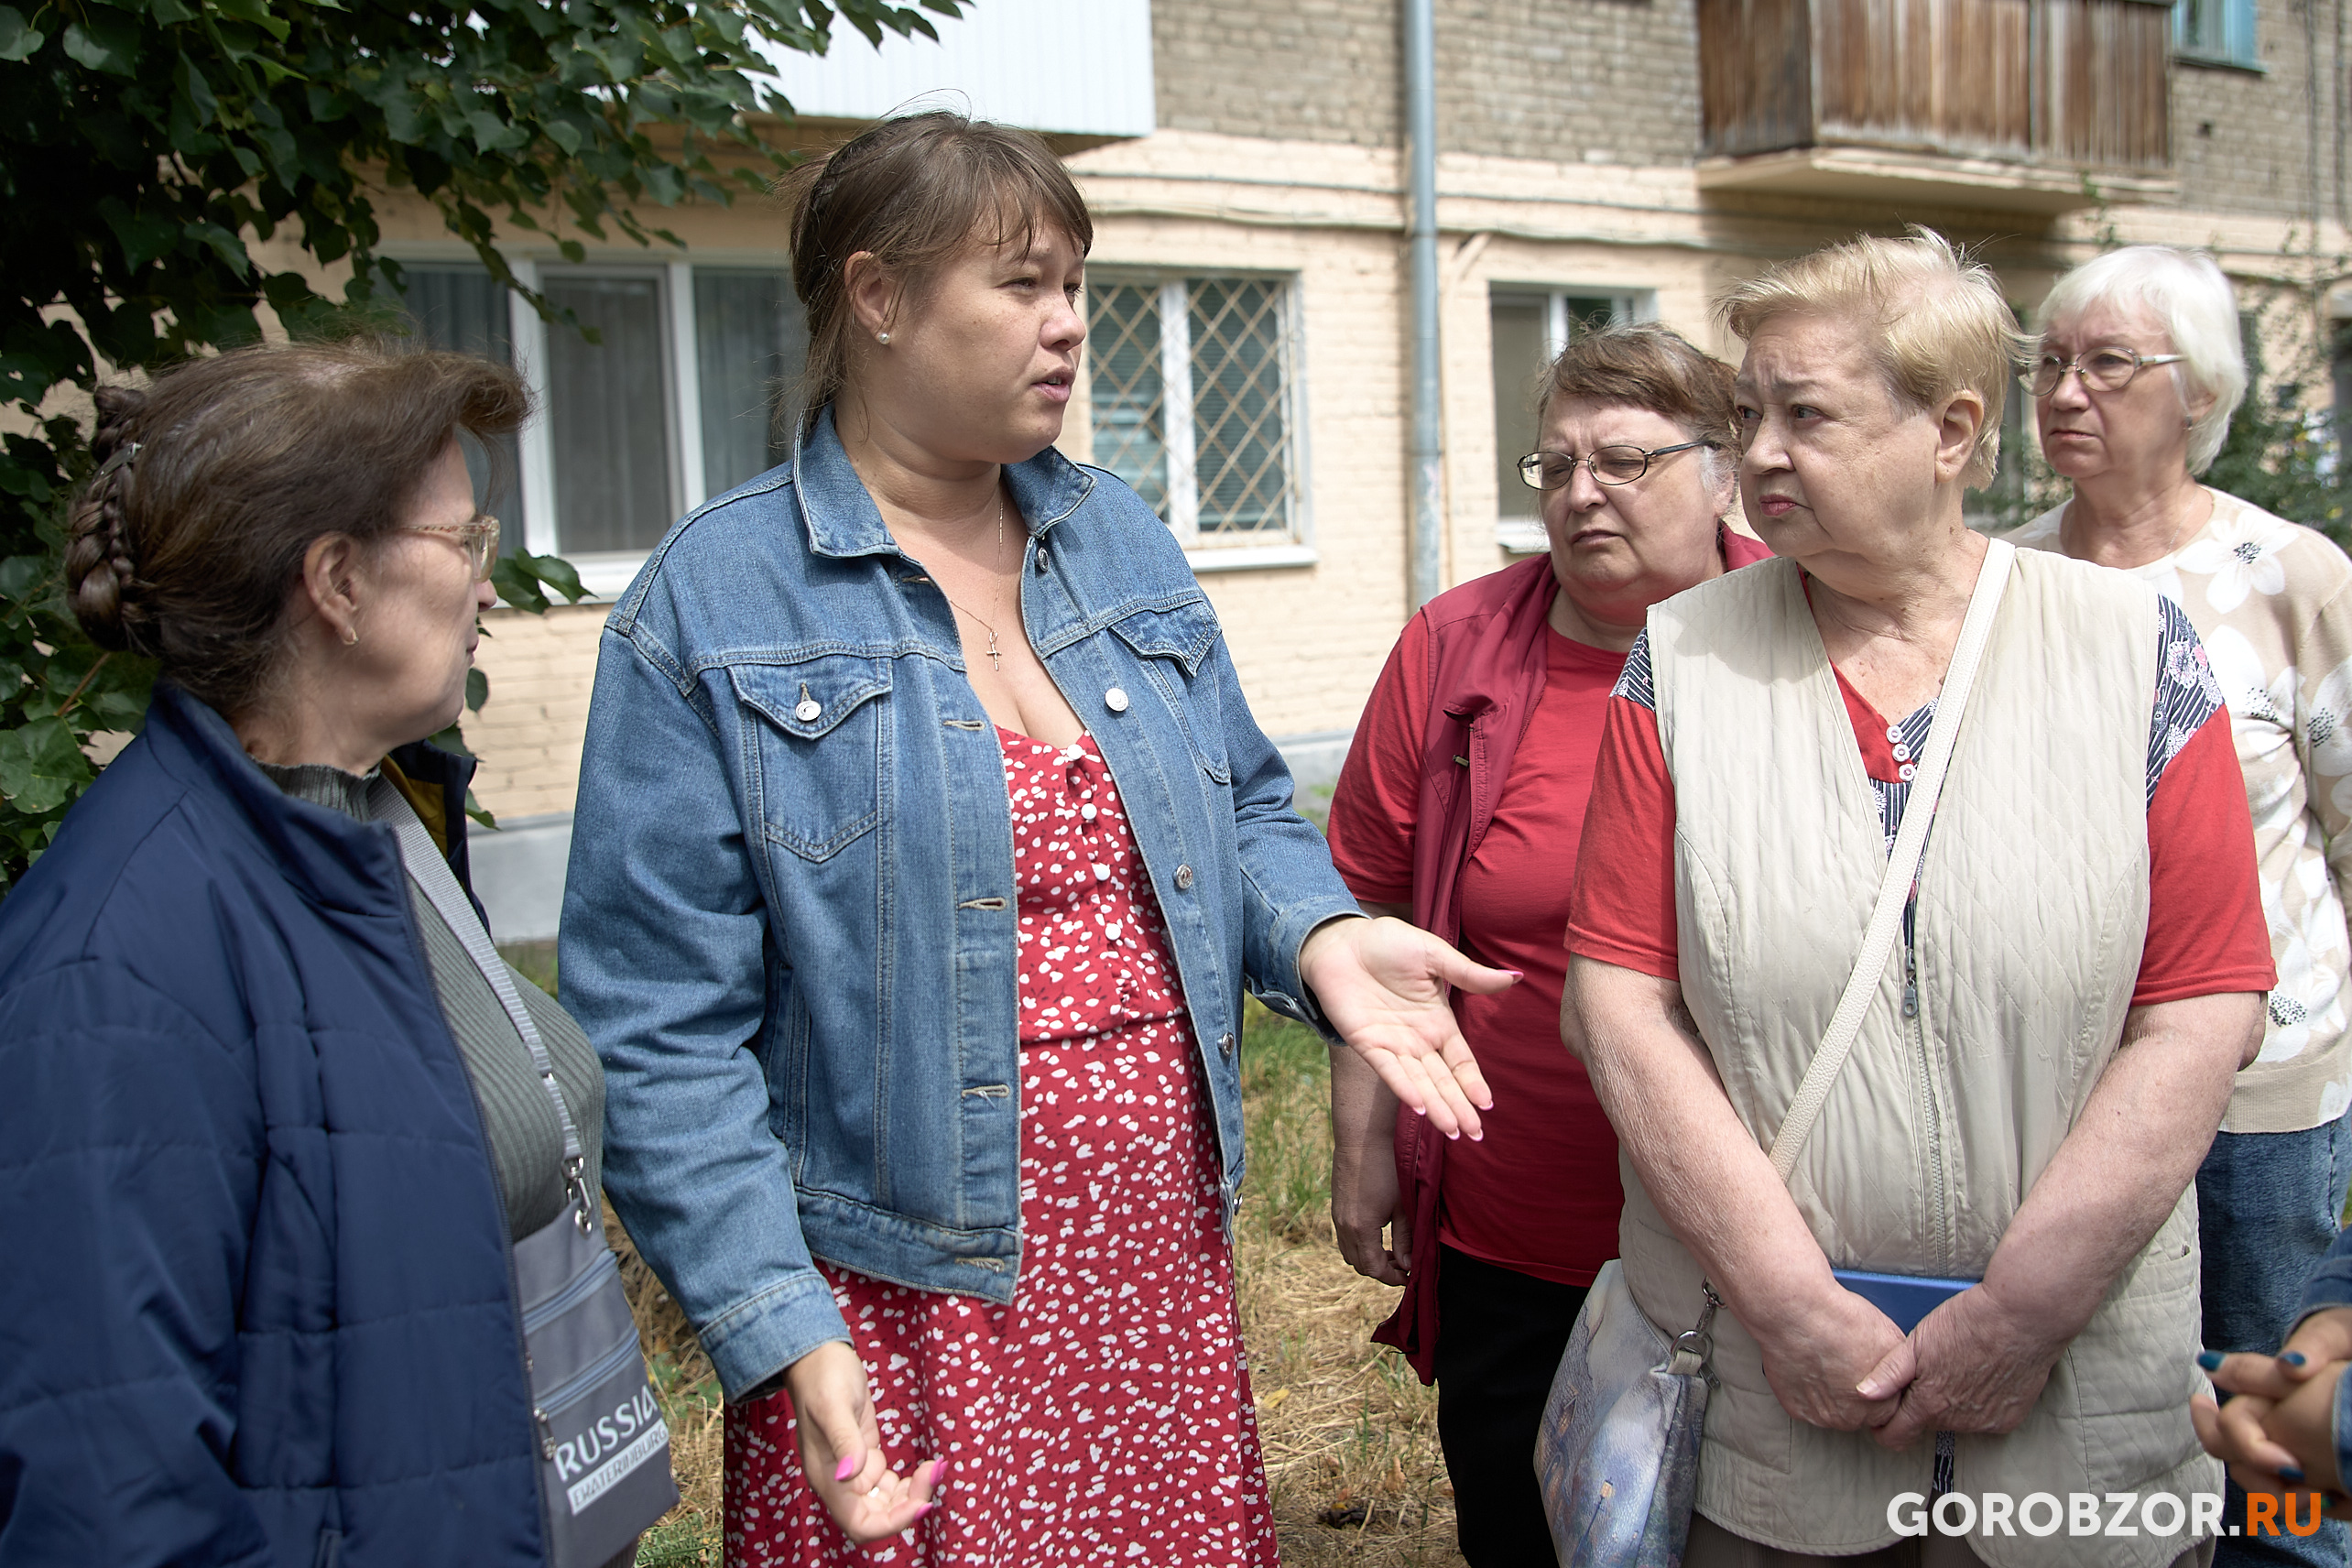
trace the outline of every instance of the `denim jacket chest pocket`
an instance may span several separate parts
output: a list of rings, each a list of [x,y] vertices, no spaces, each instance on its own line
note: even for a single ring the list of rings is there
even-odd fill
[[[746,747],[756,772],[759,812],[767,838],[809,862],[826,862],[875,826],[881,813],[880,791],[890,740],[886,698],[892,688],[887,660],[854,655],[828,655],[781,665],[737,665],[729,670],[730,681],[747,715]]]
[[[1138,658],[1141,667],[1176,714],[1201,769],[1218,785],[1231,785],[1231,774],[1225,745],[1225,699],[1216,681],[1202,673],[1206,661],[1222,633],[1214,610],[1204,600],[1192,600],[1171,607],[1141,609],[1112,624],[1115,634]]]

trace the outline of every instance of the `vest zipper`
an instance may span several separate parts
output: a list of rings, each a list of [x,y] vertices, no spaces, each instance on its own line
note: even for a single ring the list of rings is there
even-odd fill
[[[1919,1070],[1929,1164],[1932,1232],[1938,1268],[1947,1267],[1951,1254],[1948,1197],[1945,1189],[1944,1145],[1939,1102],[1920,1007],[1914,926],[1915,908],[1915,900],[1906,905],[1903,918],[1905,979],[1900,1007]]]

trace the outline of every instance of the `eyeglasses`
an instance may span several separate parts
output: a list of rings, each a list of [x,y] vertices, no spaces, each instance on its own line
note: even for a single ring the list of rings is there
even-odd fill
[[[1584,456],[1552,452],[1539,452],[1523,456],[1517,464],[1522,481],[1529,488],[1548,492],[1570,484],[1580,463],[1588,468],[1596,483],[1606,485],[1624,485],[1643,478],[1653,460],[1693,449],[1717,447],[1717,441],[1702,439],[1650,451],[1629,445],[1606,445]]]
[[[477,583],[489,579],[500,552],[500,523],[495,517],[483,515],[463,525],[413,525],[407,530],[459,539],[468,550],[474,579]]]
[[[2031,395],[2038,398],[2052,396],[2068,373],[2078,373],[2086,389],[2110,393],[2123,390],[2145,367],[2183,361],[2183,354],[2144,355],[2119,346],[2107,346],[2090,350],[2071,360],[2063,360],[2053,354],[2044,354],[2026,379]]]

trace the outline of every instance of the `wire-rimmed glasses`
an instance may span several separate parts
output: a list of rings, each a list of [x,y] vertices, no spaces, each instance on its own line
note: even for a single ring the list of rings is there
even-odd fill
[[[2037,398],[2051,397],[2069,372],[2079,375],[2086,389],[2107,393],[2120,392],[2146,367],[2181,362],[2186,357],[2178,354],[2146,355],[2118,345],[2107,345],[2088,350],[2072,359],[2063,359],[2054,353],[2045,352],[2024,379],[2031,395]]]
[[[458,538],[467,550],[474,582],[489,580],[500,551],[500,525],[498,519],[485,514],[463,525],[410,525],[408,531]]]
[[[1712,440],[1699,440],[1648,451],[1629,444],[1615,444],[1599,447],[1585,456],[1552,452],[1536,452],[1519,459],[1518,469],[1524,485],[1542,493],[1560,488],[1571,482],[1579,464],[1587,467],[1596,483],[1605,485],[1624,485],[1643,478],[1653,460],[1685,451],[1720,444]]]

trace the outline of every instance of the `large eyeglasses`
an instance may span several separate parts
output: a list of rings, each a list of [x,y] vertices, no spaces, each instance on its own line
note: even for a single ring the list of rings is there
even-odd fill
[[[2068,373],[2078,373],[2086,389],[2110,393],[2121,391],[2146,367],[2181,362],[2185,356],[2179,354],[2143,355],[2118,345],[2090,349],[2072,360],[2062,359],[2053,352],[2043,354],[2026,380],[2032,396],[2038,398],[2052,396]]]
[[[1552,452],[1539,452],[1521,457],[1517,467],[1525,485],[1545,493],[1569,485],[1580,464],[1586,466],[1598,485],[1621,486],[1643,478],[1653,460],[1689,450],[1715,447],[1719,443],[1706,439],[1650,450],[1630,445],[1606,445],[1584,456]]]
[[[467,548],[474,582],[488,581],[500,552],[500,523],[495,517],[484,515],[464,525],[413,525],[408,531],[457,538]]]

